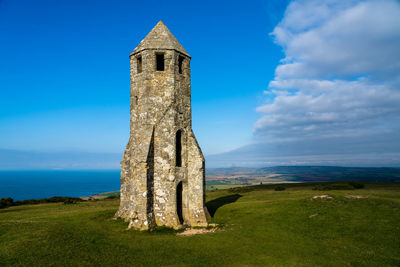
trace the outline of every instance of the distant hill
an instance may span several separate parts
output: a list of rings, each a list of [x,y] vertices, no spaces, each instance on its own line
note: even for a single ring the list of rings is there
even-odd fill
[[[323,182],[345,180],[370,181],[377,182],[400,182],[400,168],[390,168],[386,167],[382,168],[368,167],[343,167],[321,166],[277,166],[275,167],[253,168],[242,168],[238,167],[207,169],[207,181],[209,185],[213,184],[248,185],[264,183],[300,182]]]
[[[262,168],[263,171],[278,174],[283,177],[296,181],[325,181],[348,180],[370,181],[381,182],[400,182],[400,168],[394,168],[352,167],[343,167],[321,166],[279,166],[277,167],[272,167]]]

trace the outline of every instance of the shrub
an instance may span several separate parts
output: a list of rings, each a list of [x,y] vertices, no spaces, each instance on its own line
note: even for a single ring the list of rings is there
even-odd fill
[[[277,186],[277,188],[276,186],[274,190],[277,191],[284,191],[286,188],[282,186]]]
[[[318,184],[311,189],[313,190],[317,190],[321,191],[324,190],[324,186],[320,184]]]
[[[359,189],[364,188],[364,184],[363,184],[359,182],[354,181],[350,181],[348,184],[352,186],[356,189]]]
[[[14,203],[13,199],[11,198],[0,198],[0,209],[5,208],[6,208],[13,205]]]
[[[15,205],[23,205],[34,204],[38,204],[40,203],[39,200],[29,199],[27,200],[17,201],[16,200]]]
[[[317,185],[312,189],[314,190],[350,190],[354,188],[350,185],[349,184],[337,183],[338,184],[333,184]]]
[[[119,199],[120,197],[120,195],[113,195],[109,196],[105,198],[106,200],[113,199]]]
[[[66,204],[76,204],[78,201],[76,199],[72,198],[66,198],[63,203]]]
[[[58,203],[62,202],[66,204],[74,204],[78,202],[83,201],[82,199],[75,197],[50,197],[52,198],[36,199],[31,199],[19,201],[14,202],[14,205],[27,205],[32,204],[51,203]]]
[[[350,190],[354,188],[351,185],[343,183],[338,183],[336,184],[331,184],[327,186],[328,188],[328,190]]]
[[[245,186],[243,187],[238,187],[230,188],[228,191],[232,193],[242,193],[254,191],[255,190],[251,187]]]
[[[76,202],[83,201],[79,198],[75,197],[53,197],[46,199],[41,199],[45,201],[41,203],[46,203],[51,202],[49,203],[65,202],[63,203],[67,202],[71,203],[73,202],[78,203]]]
[[[332,183],[322,184],[318,184],[312,189],[315,190],[321,190],[319,191],[328,190],[348,190],[359,189],[364,187],[364,184],[357,182],[349,182],[345,183],[344,182],[340,183]]]

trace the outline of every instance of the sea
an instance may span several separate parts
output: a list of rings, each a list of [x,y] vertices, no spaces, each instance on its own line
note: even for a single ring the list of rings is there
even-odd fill
[[[47,198],[55,196],[62,196],[77,197],[88,196],[99,193],[115,191],[120,190],[120,170],[94,170],[77,171],[55,170],[38,170],[36,171],[0,171],[0,198],[6,198],[10,197],[16,200],[36,199]]]

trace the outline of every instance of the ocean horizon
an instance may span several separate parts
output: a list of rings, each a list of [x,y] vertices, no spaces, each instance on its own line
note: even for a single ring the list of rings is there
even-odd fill
[[[6,198],[10,197],[15,200],[36,199],[47,198],[55,196],[61,196],[76,197],[89,196],[94,194],[120,190],[120,170],[0,170],[0,198]]]

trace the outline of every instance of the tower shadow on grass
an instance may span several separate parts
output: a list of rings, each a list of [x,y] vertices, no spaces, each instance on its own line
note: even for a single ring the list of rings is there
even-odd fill
[[[238,194],[234,194],[232,195],[224,196],[207,202],[206,205],[209,213],[211,217],[214,217],[214,215],[218,208],[220,208],[220,207],[237,201],[243,195]]]

